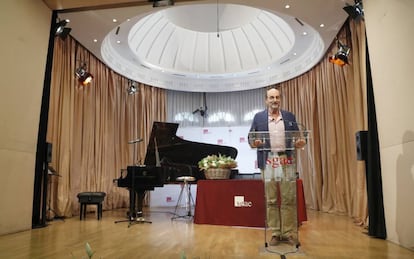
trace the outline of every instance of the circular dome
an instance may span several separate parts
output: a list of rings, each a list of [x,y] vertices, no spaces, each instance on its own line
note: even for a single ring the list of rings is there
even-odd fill
[[[101,49],[102,57],[111,68],[133,80],[163,88],[185,91],[214,92],[235,91],[257,88],[277,83],[304,73],[319,61],[324,47],[320,36],[314,29],[295,18],[243,5],[225,4],[195,4],[191,5],[176,6],[131,19],[112,31],[106,36]]]

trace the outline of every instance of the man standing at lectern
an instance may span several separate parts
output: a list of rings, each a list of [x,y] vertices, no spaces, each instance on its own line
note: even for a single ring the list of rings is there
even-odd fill
[[[267,224],[272,232],[272,237],[269,243],[272,246],[278,245],[279,241],[286,241],[294,245],[298,245],[297,226],[296,197],[296,181],[291,181],[277,180],[273,179],[265,179],[266,207]],[[264,143],[263,138],[254,138],[249,135],[249,145],[254,148],[263,147],[266,149],[277,150],[274,155],[278,157],[279,161],[286,160],[290,151],[285,151],[286,141],[284,134],[285,131],[299,131],[298,125],[294,114],[280,108],[281,102],[280,90],[273,86],[266,89],[265,103],[268,108],[256,114],[255,115],[249,132],[269,132],[269,137],[270,143]],[[257,154],[257,162],[263,177],[265,174],[266,160],[274,153],[258,149]],[[299,138],[295,143],[295,148],[302,148],[306,143],[305,139]],[[271,132],[279,132],[283,134],[278,137],[272,136]]]

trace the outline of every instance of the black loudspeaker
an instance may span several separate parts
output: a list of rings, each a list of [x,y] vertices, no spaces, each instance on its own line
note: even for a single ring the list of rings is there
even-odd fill
[[[367,161],[367,137],[368,131],[359,131],[357,132],[356,133],[356,146],[357,160]]]
[[[52,159],[52,144],[47,142],[46,145],[46,161],[47,163],[51,163]]]

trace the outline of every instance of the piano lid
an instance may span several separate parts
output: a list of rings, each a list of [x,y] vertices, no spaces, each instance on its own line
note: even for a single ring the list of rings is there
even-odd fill
[[[197,165],[199,161],[207,155],[220,154],[229,156],[236,159],[237,153],[237,149],[233,147],[203,143],[188,141],[176,136],[176,134],[179,124],[175,123],[159,122],[154,122],[146,152],[145,165],[157,165],[158,157],[160,162],[173,163],[191,165]]]

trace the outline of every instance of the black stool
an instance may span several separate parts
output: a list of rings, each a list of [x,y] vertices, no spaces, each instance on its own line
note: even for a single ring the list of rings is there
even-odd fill
[[[91,204],[92,205],[97,205],[97,218],[99,221],[102,217],[102,203],[107,193],[103,192],[82,192],[77,194],[78,200],[79,198],[80,208],[80,220],[82,220],[82,218],[86,218],[86,206]]]

